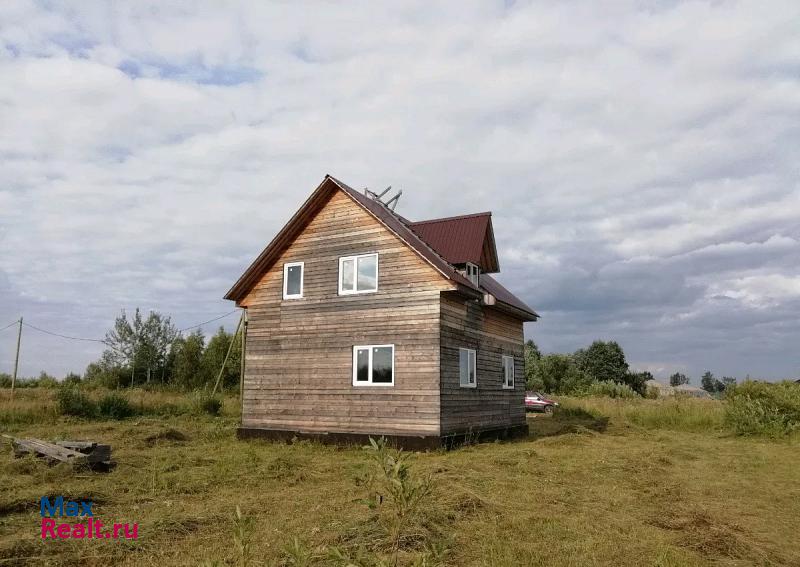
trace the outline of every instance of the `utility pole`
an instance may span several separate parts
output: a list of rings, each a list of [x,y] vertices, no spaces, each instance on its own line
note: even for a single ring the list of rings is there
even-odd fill
[[[11,390],[11,396],[13,399],[16,379],[17,377],[19,357],[21,338],[23,319],[24,318],[20,317],[19,322],[18,335],[16,347],[16,352],[14,368],[12,379]]]
[[[245,319],[245,315],[246,311],[243,310],[242,314],[238,323],[235,331],[232,337],[224,359],[211,394],[213,397],[216,393],[218,385],[219,385],[230,354],[238,335],[240,329]]]

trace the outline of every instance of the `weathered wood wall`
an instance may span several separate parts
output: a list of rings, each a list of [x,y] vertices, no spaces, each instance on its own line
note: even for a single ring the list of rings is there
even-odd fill
[[[440,292],[454,288],[445,278],[342,192],[337,192],[244,300],[249,320],[243,399],[242,427],[294,430],[313,432],[345,432],[396,435],[439,435],[439,352]],[[352,346],[372,344],[395,344],[395,385],[391,387],[353,387],[352,382]],[[379,288],[378,293],[338,296],[338,259],[343,256],[379,252]],[[304,261],[304,298],[295,300],[282,300],[283,263]]]
[[[526,424],[524,402],[525,388],[523,351],[524,345],[523,322],[493,309],[451,294],[442,294],[441,307],[441,435]],[[477,388],[466,388],[459,385],[459,347],[476,350],[477,365],[476,376]],[[513,355],[515,364],[515,389],[503,389],[503,355]]]

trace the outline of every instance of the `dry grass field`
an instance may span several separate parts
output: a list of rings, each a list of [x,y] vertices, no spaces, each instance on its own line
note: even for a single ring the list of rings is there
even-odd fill
[[[85,420],[58,416],[52,390],[22,390],[11,403],[7,391],[0,392],[0,429],[10,435],[48,439],[90,439],[110,443],[118,466],[110,473],[71,470],[66,465],[50,466],[34,458],[15,459],[7,442],[0,452],[0,565],[392,565],[396,557],[399,565],[800,565],[800,442],[796,436],[779,440],[737,437],[723,430],[721,402],[693,400],[664,401],[566,400],[554,416],[530,416],[531,437],[517,442],[479,444],[455,450],[415,454],[409,458],[413,478],[431,478],[431,490],[405,525],[399,551],[395,556],[386,529],[386,511],[365,504],[373,489],[367,481],[371,468],[370,452],[362,448],[336,448],[305,442],[290,444],[235,440],[237,398],[227,398],[220,418],[181,411],[184,395],[135,392],[128,397],[144,414],[120,421]],[[41,540],[39,498],[56,495],[95,502],[94,515],[106,522],[138,522],[137,540]]]

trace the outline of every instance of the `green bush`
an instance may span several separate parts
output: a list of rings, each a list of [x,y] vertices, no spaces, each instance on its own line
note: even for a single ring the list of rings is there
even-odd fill
[[[56,388],[60,386],[59,382],[52,376],[43,371],[42,371],[37,379],[31,381],[31,387],[36,387],[48,389],[52,389]]]
[[[223,403],[221,397],[217,396],[213,396],[204,392],[197,392],[194,397],[193,406],[195,413],[202,414],[207,414],[215,416],[219,415],[221,411]]]
[[[582,391],[590,385],[592,378],[578,367],[572,355],[548,354],[537,359],[528,373],[527,385],[528,389],[538,389],[554,394],[570,394]]]
[[[131,417],[137,413],[126,397],[118,393],[110,393],[101,398],[97,405],[97,412],[100,416],[116,420],[121,420]]]
[[[655,400],[660,398],[660,390],[657,386],[648,385],[646,388],[644,398]]]
[[[746,381],[738,385],[730,386],[726,392],[725,415],[725,423],[739,435],[766,435],[775,437],[785,435],[800,429],[800,384],[787,381],[776,383]]]
[[[70,385],[75,386],[80,385],[82,379],[80,375],[71,372],[67,374],[62,382],[63,385]]]
[[[62,415],[66,415],[89,418],[95,416],[97,412],[97,407],[94,402],[79,389],[74,387],[61,387],[58,391],[57,396],[59,411]]]
[[[598,397],[603,396],[612,398],[631,399],[641,397],[630,386],[608,380],[606,381],[599,381],[590,383],[583,391],[583,395]]]

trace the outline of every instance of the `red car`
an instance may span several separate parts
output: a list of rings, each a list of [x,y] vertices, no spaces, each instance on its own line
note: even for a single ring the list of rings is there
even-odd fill
[[[533,391],[531,392],[526,392],[525,401],[525,405],[526,411],[539,411],[547,413],[552,413],[554,408],[559,406],[558,402],[547,398],[538,392]]]

